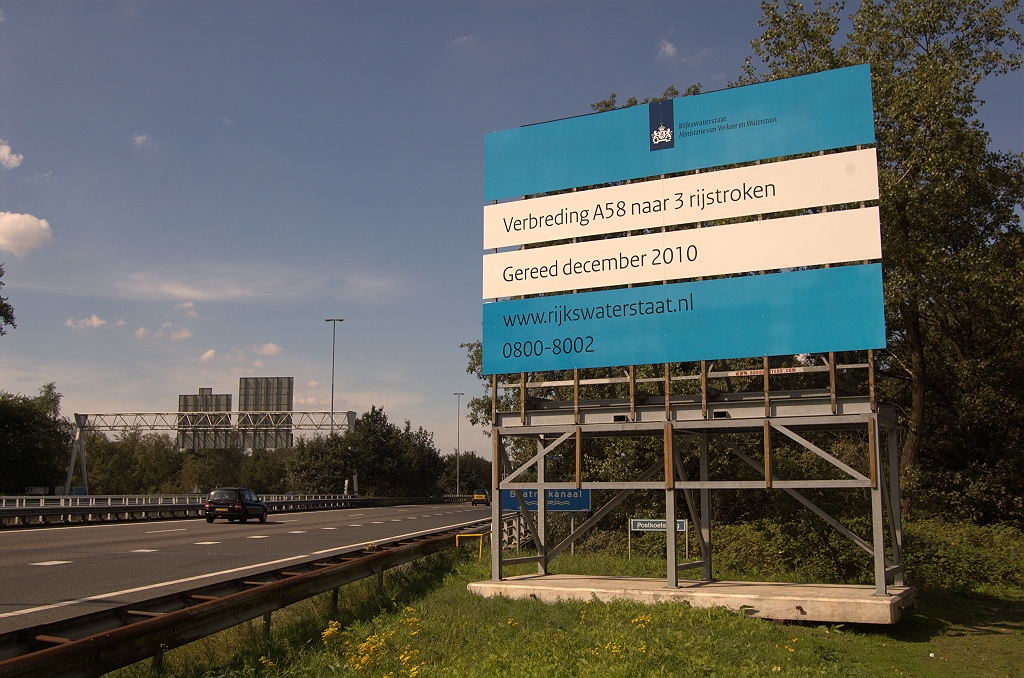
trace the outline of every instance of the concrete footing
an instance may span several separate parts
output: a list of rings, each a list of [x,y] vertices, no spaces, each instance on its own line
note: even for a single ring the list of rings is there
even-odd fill
[[[566,575],[525,575],[498,581],[491,580],[469,583],[468,590],[483,596],[503,595],[515,599],[534,598],[544,602],[555,602],[559,600],[589,600],[593,597],[605,602],[615,599],[633,600],[647,603],[670,602],[686,602],[695,607],[725,607],[753,617],[784,620],[838,623],[894,624],[900,620],[902,610],[917,603],[917,590],[913,587],[889,587],[889,596],[875,596],[873,586],[725,581],[706,582],[680,579],[678,588],[669,589],[663,579]]]

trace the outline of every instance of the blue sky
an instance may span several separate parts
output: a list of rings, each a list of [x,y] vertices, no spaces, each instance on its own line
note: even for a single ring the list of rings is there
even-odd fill
[[[393,420],[429,428],[445,453],[455,448],[456,391],[479,395],[480,385],[466,374],[462,342],[479,338],[484,133],[589,112],[589,104],[611,94],[647,96],[696,82],[715,90],[736,78],[761,15],[756,2],[539,3],[535,2],[0,2],[0,213],[14,213],[0,221],[0,259],[19,327],[0,339],[0,390],[31,394],[51,380],[65,396],[65,412],[174,411],[178,395],[206,387],[237,395],[239,376],[295,376],[297,409],[327,409],[330,397],[330,316],[339,316],[336,409],[362,411],[381,405]],[[1001,150],[1024,151],[1024,80],[1019,73],[983,84],[983,119]],[[489,455],[489,443],[463,419],[462,447]]]

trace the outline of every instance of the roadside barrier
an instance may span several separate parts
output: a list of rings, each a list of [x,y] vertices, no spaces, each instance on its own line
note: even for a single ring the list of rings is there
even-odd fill
[[[456,546],[458,536],[464,531],[479,529],[489,524],[490,518],[387,542],[330,557],[320,557],[231,580],[83,616],[0,635],[0,678],[19,678],[31,676],[74,677],[95,677],[151,657],[155,670],[162,670],[162,657],[165,652],[252,619],[264,617],[264,636],[269,637],[271,613],[294,603],[333,590],[332,605],[336,609],[338,587],[374,575],[382,576],[383,571]]]
[[[40,496],[0,496],[0,526],[9,527],[103,521],[149,520],[167,518],[203,517],[206,494],[182,495]],[[440,497],[391,497],[369,498],[340,495],[297,494],[293,495],[261,495],[271,513],[362,507],[389,506],[403,504],[463,503],[471,500],[471,495],[451,495]]]

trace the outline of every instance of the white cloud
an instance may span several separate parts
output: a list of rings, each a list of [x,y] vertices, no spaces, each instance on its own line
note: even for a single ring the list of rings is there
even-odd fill
[[[93,328],[97,328],[108,323],[107,321],[99,318],[94,314],[89,318],[75,320],[71,318],[67,319],[66,326],[76,329]]]
[[[319,382],[314,380],[308,382],[306,382],[305,386],[311,388],[315,388],[319,386]]]
[[[24,156],[20,154],[13,153],[11,147],[7,141],[0,139],[0,166],[5,170],[10,170],[18,167],[22,163]]]
[[[208,362],[214,358],[216,351],[213,349],[209,349],[202,354],[200,358],[199,357],[200,362]]]
[[[47,220],[38,218],[32,215],[9,212],[0,212],[0,249],[8,251],[19,257],[25,256],[28,252],[54,240]]]
[[[134,332],[134,336],[138,339],[143,339],[150,331],[145,327],[140,327]]]
[[[295,401],[297,404],[306,406],[319,404],[321,401],[314,397],[310,397],[306,398],[297,398]]]
[[[268,356],[278,355],[282,350],[281,347],[274,343],[270,342],[262,345],[256,346],[252,350],[259,355]]]
[[[175,331],[170,334],[170,338],[175,341],[185,339],[191,338],[193,336],[191,331],[186,328],[182,328]]]
[[[221,119],[223,124],[235,124],[235,121],[223,115]]]
[[[123,319],[118,319],[114,324],[118,327],[122,327],[126,325],[126,321],[122,318]]]
[[[449,46],[451,48],[463,48],[469,46],[475,42],[475,38],[471,36],[461,36],[452,41]]]
[[[671,58],[675,56],[677,51],[676,47],[670,42],[663,38],[658,44],[657,58],[661,59],[664,58]]]
[[[5,17],[3,15],[2,11],[0,11],[0,23],[2,23],[5,21]]]
[[[189,301],[181,303],[175,305],[175,309],[185,310],[185,317],[193,319],[198,319],[200,314],[195,310],[195,306],[193,302]]]
[[[257,360],[253,362],[252,366],[256,368],[264,368],[264,364],[262,360]]]
[[[140,147],[145,146],[151,143],[152,139],[148,134],[136,134],[131,137],[131,141],[136,147]]]

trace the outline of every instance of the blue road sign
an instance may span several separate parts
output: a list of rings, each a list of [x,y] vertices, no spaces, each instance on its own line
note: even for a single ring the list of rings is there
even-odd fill
[[[587,489],[547,489],[547,510],[554,512],[591,512],[591,491]],[[514,494],[513,490],[502,490],[502,509],[509,511],[519,511],[519,503]],[[528,510],[537,511],[537,489],[523,489],[522,493]]]

